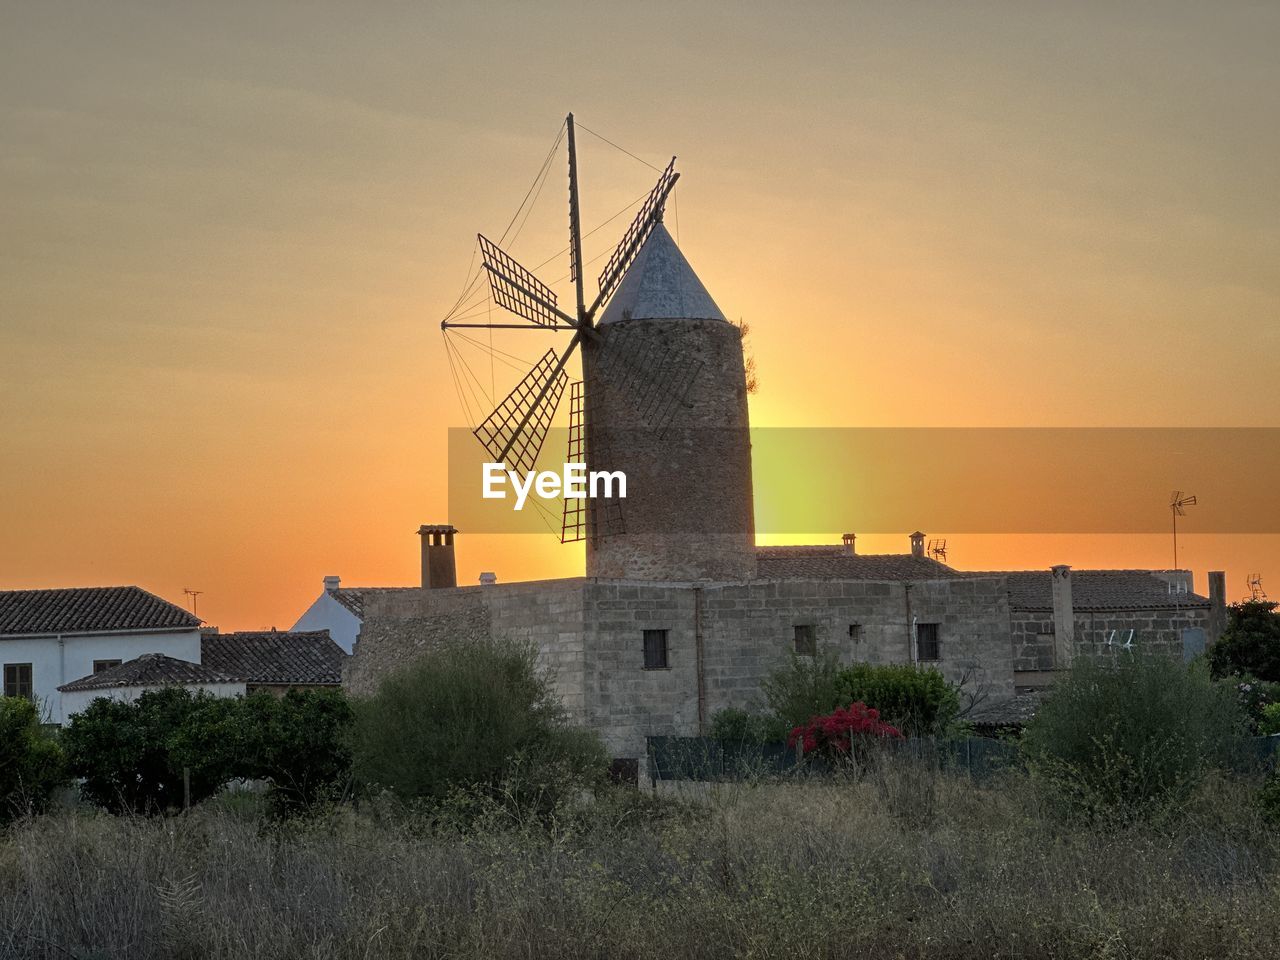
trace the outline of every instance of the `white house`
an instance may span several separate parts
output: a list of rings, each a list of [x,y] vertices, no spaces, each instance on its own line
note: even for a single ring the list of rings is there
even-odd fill
[[[93,700],[102,697],[131,702],[145,692],[175,685],[228,697],[266,691],[279,694],[289,689],[335,687],[341,684],[342,665],[346,656],[325,631],[287,632],[273,631],[227,633],[206,632],[201,636],[199,658],[194,662],[152,652],[59,686],[64,712],[68,717],[85,709]]]
[[[363,625],[365,600],[369,595],[413,589],[409,587],[372,587],[342,588],[339,576],[324,576],[322,593],[301,616],[293,627],[294,631],[328,630],[333,639],[346,654],[351,654]],[[425,588],[451,588],[457,586],[454,538],[458,531],[450,524],[421,525],[417,532],[421,538],[421,586]],[[490,585],[496,582],[495,574],[485,573],[480,576],[481,584]]]
[[[0,591],[0,670],[3,674],[3,695],[34,698],[44,722],[62,724],[68,716],[59,687],[73,680],[100,672],[147,654],[160,653],[179,660],[199,662],[201,646],[200,620],[187,611],[136,586]]]
[[[352,653],[354,645],[363,624],[364,600],[370,594],[413,588],[390,587],[342,588],[338,576],[325,576],[323,591],[292,627],[292,631],[306,631],[327,630],[334,641],[347,654]]]

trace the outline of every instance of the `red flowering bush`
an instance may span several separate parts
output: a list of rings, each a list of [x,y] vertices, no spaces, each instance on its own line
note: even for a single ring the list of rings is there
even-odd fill
[[[902,739],[903,735],[897,728],[881,720],[879,711],[858,700],[846,708],[839,708],[829,715],[812,717],[807,724],[793,728],[788,739],[788,745],[793,748],[799,743],[805,756],[819,751],[833,757],[848,756],[859,745],[875,739]]]

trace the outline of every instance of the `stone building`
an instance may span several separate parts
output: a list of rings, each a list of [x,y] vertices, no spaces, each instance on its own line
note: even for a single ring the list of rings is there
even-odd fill
[[[626,470],[625,530],[587,542],[587,578],[457,587],[453,527],[423,527],[422,588],[341,588],[335,576],[298,626],[333,628],[333,619],[360,621],[343,683],[355,693],[371,693],[382,678],[433,645],[498,639],[532,643],[571,713],[601,733],[614,757],[644,761],[646,736],[703,734],[716,710],[759,702],[762,681],[791,657],[833,649],[845,662],[928,664],[999,704],[1068,664],[1078,647],[1105,644],[1113,631],[1134,630],[1137,644],[1177,645],[1185,631],[1208,621],[1208,602],[1145,572],[1081,571],[1078,605],[1072,606],[1070,568],[1022,573],[963,573],[924,555],[924,533],[911,534],[909,553],[860,556],[852,533],[839,545],[759,547],[754,543],[749,429],[740,331],[722,315],[667,232],[659,224],[637,257],[584,349],[584,375],[594,381],[586,417],[596,439],[588,448],[590,467]],[[628,352],[664,351],[695,359],[702,372],[672,425],[655,430],[625,365],[606,362],[625,340]],[[1108,607],[1107,598],[1142,602]]]

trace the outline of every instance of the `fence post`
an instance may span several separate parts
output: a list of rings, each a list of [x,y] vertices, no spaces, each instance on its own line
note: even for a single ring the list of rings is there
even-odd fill
[[[190,806],[190,772],[189,767],[184,766],[183,771],[183,807],[184,811],[188,810]]]

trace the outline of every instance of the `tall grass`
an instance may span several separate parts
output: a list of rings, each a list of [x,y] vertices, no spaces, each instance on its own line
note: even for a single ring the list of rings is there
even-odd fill
[[[375,807],[335,808],[328,817],[274,827],[249,808],[219,802],[169,820],[68,813],[21,821],[0,840],[0,957],[11,958],[567,958],[1044,957],[1270,957],[1280,934],[1280,843],[1252,811],[1248,785],[1214,777],[1187,803],[1178,829],[1066,824],[1055,819],[1032,781],[1016,774],[980,787],[916,761],[894,761],[850,782],[708,785],[693,802],[624,790],[529,829],[496,819],[464,829]]]

